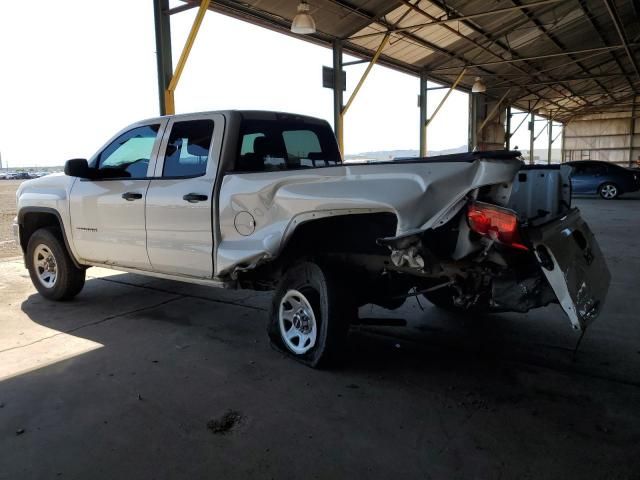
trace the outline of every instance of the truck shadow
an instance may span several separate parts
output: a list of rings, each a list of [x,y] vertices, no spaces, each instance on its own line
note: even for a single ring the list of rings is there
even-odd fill
[[[0,383],[4,413],[11,414],[11,427],[0,433],[0,447],[9,457],[39,451],[43,465],[55,465],[64,458],[85,458],[92,467],[145,464],[161,470],[184,468],[194,458],[210,472],[229,472],[237,458],[259,463],[267,451],[271,463],[308,469],[309,462],[324,466],[315,452],[338,445],[350,454],[331,453],[331,468],[350,472],[362,457],[391,455],[371,478],[389,478],[393,459],[401,458],[414,478],[425,465],[468,478],[482,469],[488,479],[499,469],[514,473],[539,468],[539,455],[504,455],[514,443],[525,451],[540,447],[540,438],[553,438],[554,471],[569,475],[584,472],[584,451],[600,453],[590,456],[589,471],[605,476],[613,462],[619,469],[634,462],[632,452],[619,447],[633,445],[640,428],[640,419],[632,413],[640,395],[626,384],[602,378],[581,356],[573,365],[556,361],[569,354],[565,347],[543,348],[534,332],[545,327],[532,318],[501,315],[468,324],[424,304],[424,312],[411,303],[392,313],[365,306],[368,316],[407,316],[407,327],[353,327],[344,367],[329,371],[311,370],[269,347],[264,328],[269,296],[255,292],[228,292],[123,274],[88,280],[84,291],[71,302],[54,304],[33,293],[20,306],[31,321],[49,329],[46,339],[13,351],[31,356],[34,344],[45,349],[48,362]],[[230,409],[243,421],[227,438],[213,438],[206,422]],[[89,340],[102,347],[74,355],[69,349],[74,336]],[[290,454],[292,442],[313,445],[301,465]],[[82,472],[82,462],[68,462],[60,470]],[[93,448],[80,455],[89,437]],[[16,437],[12,431],[25,429],[24,437]]]
[[[527,314],[501,314],[481,316],[460,316],[435,308],[423,299],[421,306],[410,300],[394,312],[370,305],[361,309],[361,316],[376,317],[383,326],[357,325],[351,328],[349,346],[345,354],[343,370],[365,374],[380,371],[431,371],[434,365],[465,368],[482,364],[489,369],[514,363],[554,369],[560,372],[573,372],[640,383],[640,379],[627,368],[619,368],[621,359],[604,352],[588,352],[587,341],[582,344],[582,351],[573,352],[580,335],[570,329],[558,306],[553,305]],[[119,332],[126,337],[128,329],[146,325],[150,336],[153,328],[163,331],[168,330],[173,337],[195,337],[200,344],[213,348],[219,343],[232,348],[239,356],[252,355],[271,358],[281,356],[269,348],[265,330],[271,297],[269,292],[230,291],[138,276],[131,274],[118,274],[87,281],[84,291],[71,302],[62,303],[50,302],[35,293],[22,304],[22,310],[34,322],[59,332],[80,336],[109,347],[109,343],[120,344]],[[405,325],[384,327],[385,323]]]

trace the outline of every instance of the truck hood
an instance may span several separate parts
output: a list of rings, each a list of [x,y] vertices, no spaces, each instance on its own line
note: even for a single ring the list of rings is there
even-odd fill
[[[486,185],[504,184],[506,188],[504,201],[507,202],[510,184],[523,162],[513,159],[478,158],[472,161],[427,161],[350,165],[311,169],[253,173],[227,174],[223,180],[218,201],[220,206],[220,240],[217,252],[216,273],[221,275],[236,267],[248,267],[261,259],[276,256],[297,225],[307,221],[333,215],[384,212],[393,212],[397,218],[397,236],[437,227],[447,222],[464,204],[465,197],[470,191]]]

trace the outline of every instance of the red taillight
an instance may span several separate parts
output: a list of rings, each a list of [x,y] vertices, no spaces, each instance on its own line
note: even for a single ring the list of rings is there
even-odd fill
[[[522,244],[518,229],[518,221],[515,213],[505,209],[487,204],[477,203],[473,203],[468,206],[467,216],[469,223],[471,229],[477,233],[491,238],[503,244],[519,249],[528,250],[526,246]]]

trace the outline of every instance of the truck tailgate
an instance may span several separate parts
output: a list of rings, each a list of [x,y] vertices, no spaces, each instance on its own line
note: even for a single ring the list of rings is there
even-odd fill
[[[567,215],[548,223],[528,230],[527,235],[534,246],[534,250],[543,272],[575,329],[583,330],[599,315],[604,305],[610,282],[610,274],[602,253],[594,236],[586,223],[582,218],[578,209],[573,209]]]

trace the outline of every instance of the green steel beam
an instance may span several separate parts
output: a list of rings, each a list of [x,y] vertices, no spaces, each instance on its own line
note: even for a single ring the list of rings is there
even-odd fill
[[[156,48],[159,108],[161,116],[166,114],[165,93],[170,83],[173,73],[171,46],[170,18],[168,13],[169,9],[169,0],[153,0],[154,11]]]

